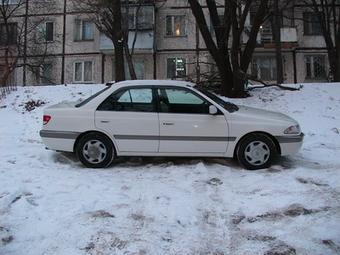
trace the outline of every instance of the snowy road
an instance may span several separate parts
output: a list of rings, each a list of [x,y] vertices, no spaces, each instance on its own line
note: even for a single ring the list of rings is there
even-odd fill
[[[274,88],[253,92],[253,97],[233,102],[287,113],[299,121],[306,135],[304,146],[299,155],[281,158],[272,168],[253,172],[243,170],[233,160],[213,159],[122,159],[110,168],[102,170],[85,169],[71,154],[63,154],[45,150],[38,134],[41,124],[42,106],[29,112],[24,109],[25,103],[32,99],[45,101],[48,105],[64,100],[76,100],[100,90],[98,86],[86,86],[26,87],[10,94],[0,105],[0,255],[103,254],[271,254],[277,251],[287,254],[340,254],[340,85],[307,85],[299,92],[280,91]]]

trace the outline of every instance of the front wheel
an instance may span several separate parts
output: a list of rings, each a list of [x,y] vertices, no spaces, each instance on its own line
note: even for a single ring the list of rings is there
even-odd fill
[[[266,168],[270,167],[273,159],[276,155],[276,148],[274,143],[271,138],[264,134],[250,134],[241,140],[237,148],[236,155],[239,162],[242,166],[249,170],[254,170]]]
[[[101,134],[97,133],[90,133],[83,136],[78,142],[76,149],[76,153],[79,159],[86,167],[93,168],[102,168],[106,167],[113,161],[114,155],[114,151],[112,143],[107,137]]]

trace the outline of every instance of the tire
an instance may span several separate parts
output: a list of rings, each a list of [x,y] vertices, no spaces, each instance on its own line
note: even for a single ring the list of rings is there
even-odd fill
[[[252,170],[256,170],[270,167],[273,160],[277,154],[276,147],[274,143],[270,137],[264,134],[254,133],[255,134],[250,134],[243,138],[240,142],[237,148],[236,155],[239,162],[245,169]]]
[[[99,133],[89,133],[80,138],[76,146],[76,153],[78,158],[82,163],[84,165],[89,168],[104,168],[110,165],[114,158],[115,153],[113,145],[111,141],[106,136]]]

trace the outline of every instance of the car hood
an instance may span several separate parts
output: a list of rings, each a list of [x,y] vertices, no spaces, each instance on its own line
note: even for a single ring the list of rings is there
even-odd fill
[[[236,115],[241,118],[251,119],[265,122],[267,121],[279,123],[286,124],[288,123],[293,125],[298,124],[297,121],[290,117],[282,113],[271,111],[255,108],[246,106],[238,105],[239,109],[238,111],[234,113]]]

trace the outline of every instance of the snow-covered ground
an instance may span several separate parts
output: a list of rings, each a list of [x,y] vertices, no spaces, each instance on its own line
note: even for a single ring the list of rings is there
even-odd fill
[[[284,254],[340,254],[340,84],[306,84],[300,92],[283,91],[274,88],[252,91],[253,97],[234,102],[287,113],[299,121],[306,135],[304,145],[300,153],[294,156],[281,158],[272,168],[255,172],[243,170],[233,160],[209,159],[123,159],[111,167],[103,170],[85,169],[72,154],[63,154],[45,150],[38,133],[42,120],[42,106],[30,111],[25,111],[25,102],[41,99],[48,105],[64,100],[77,100],[98,91],[102,86],[83,85],[19,88],[0,103],[0,255],[102,254]]]

